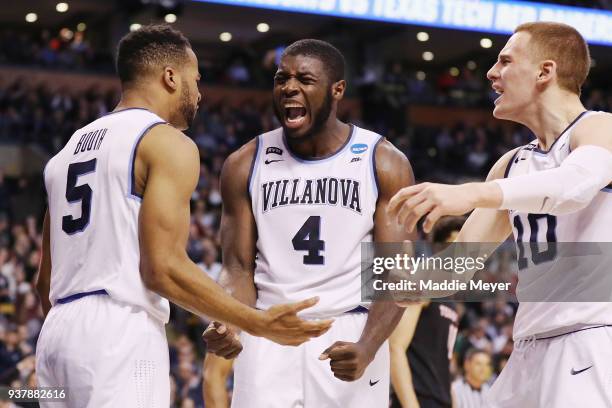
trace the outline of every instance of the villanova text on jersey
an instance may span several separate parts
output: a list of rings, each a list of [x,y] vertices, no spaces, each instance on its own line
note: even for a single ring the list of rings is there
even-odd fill
[[[321,205],[341,206],[361,214],[360,182],[347,178],[342,178],[326,177],[324,178],[310,179],[302,180],[298,178],[290,179],[282,179],[261,184],[261,192],[263,200],[263,212],[280,207],[295,205],[306,205],[310,204]]]

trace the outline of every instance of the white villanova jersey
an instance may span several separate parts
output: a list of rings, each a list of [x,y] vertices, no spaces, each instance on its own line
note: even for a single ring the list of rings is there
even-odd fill
[[[132,108],[107,114],[75,132],[63,149],[49,161],[45,169],[45,182],[49,203],[52,271],[51,276],[50,298],[52,305],[85,293],[105,290],[113,299],[143,308],[159,321],[167,322],[169,314],[169,305],[167,300],[148,290],[143,284],[139,270],[140,254],[139,250],[138,221],[141,199],[134,189],[134,171],[135,151],[141,139],[150,128],[165,121],[150,111],[139,108]]]
[[[258,232],[256,265],[254,278],[258,294],[257,307],[264,309],[277,304],[302,300],[314,296],[320,296],[319,303],[302,314],[306,317],[315,318],[338,315],[361,306],[361,242],[372,242],[373,221],[378,195],[374,154],[377,143],[383,139],[380,135],[351,125],[350,137],[340,149],[328,157],[317,159],[301,158],[289,150],[282,127],[257,137],[257,148],[249,179],[249,191]]]
[[[612,184],[597,193],[593,200],[583,209],[566,215],[554,216],[547,214],[528,214],[510,210],[509,215],[517,247],[519,274],[517,297],[520,302],[514,326],[513,338],[518,339],[532,336],[541,337],[566,333],[586,327],[612,324],[612,303],[583,301],[579,302],[569,301],[565,302],[545,301],[547,295],[554,300],[556,295],[572,300],[572,291],[585,293],[596,289],[602,278],[608,276],[609,265],[597,265],[584,268],[587,257],[571,257],[557,256],[557,249],[561,250],[586,248],[586,245],[562,243],[612,242]],[[570,141],[573,127],[584,117],[599,113],[588,111],[579,116],[556,140],[548,151],[540,150],[537,139],[518,150],[506,168],[506,177],[512,177],[558,167],[570,153]],[[529,244],[540,243],[537,250],[529,251]],[[522,301],[522,298],[544,301]],[[542,244],[551,242],[560,243],[553,245]]]

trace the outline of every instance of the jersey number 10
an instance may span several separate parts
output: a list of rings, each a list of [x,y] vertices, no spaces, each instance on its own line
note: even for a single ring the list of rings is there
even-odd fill
[[[527,218],[528,220],[531,232],[528,242],[532,261],[536,265],[553,260],[557,256],[556,237],[556,229],[557,221],[556,217],[548,214],[528,214]],[[520,216],[515,215],[513,222],[517,232],[516,242],[518,250],[518,255],[517,260],[519,269],[525,269],[528,265],[528,260],[525,255],[524,228]],[[538,234],[539,227],[538,220],[545,217],[547,230],[546,237],[547,248],[543,251],[539,251]]]

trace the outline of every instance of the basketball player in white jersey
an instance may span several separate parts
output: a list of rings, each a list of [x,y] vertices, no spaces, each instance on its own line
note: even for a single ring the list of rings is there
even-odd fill
[[[461,214],[475,209],[460,232],[457,242],[503,242],[512,232],[517,243],[519,271],[517,294],[519,301],[534,283],[545,282],[551,294],[563,284],[599,286],[601,281],[581,282],[588,276],[569,266],[548,250],[525,257],[523,242],[612,242],[612,116],[608,113],[586,111],[579,99],[580,89],[588,74],[590,59],[586,42],[574,28],[559,23],[537,22],[518,26],[487,75],[498,95],[493,113],[496,118],[515,121],[529,127],[537,137],[533,142],[508,152],[495,164],[485,183],[471,183],[454,186],[426,183],[404,189],[391,200],[388,211],[411,231],[419,219],[425,216],[424,229],[428,231],[440,216]],[[513,332],[516,347],[507,365],[494,385],[489,396],[491,407],[612,407],[612,302],[520,302]],[[609,265],[601,265],[606,271],[609,275]],[[545,273],[536,277],[533,272]]]
[[[310,322],[297,318],[297,312],[316,303],[316,299],[257,311],[230,296],[189,260],[185,251],[189,225],[189,201],[199,176],[199,155],[195,144],[178,129],[187,129],[193,119],[200,99],[197,83],[200,77],[197,60],[187,39],[169,26],[147,26],[124,37],[118,47],[117,67],[123,90],[122,98],[116,110],[76,131],[67,144],[45,167],[45,183],[50,205],[44,221],[43,255],[37,285],[46,318],[37,345],[37,373],[40,386],[66,387],[67,401],[50,403],[50,407],[167,407],[170,399],[169,358],[164,326],[169,316],[169,300],[199,315],[206,315],[243,328],[247,332],[284,344],[297,345],[326,331],[331,321]]]
[[[263,341],[243,332],[239,343],[232,342],[231,329],[211,324],[204,335],[210,350],[224,356],[233,355],[244,346],[234,365],[235,377],[232,407],[297,407],[388,407],[389,393],[389,353],[386,341],[404,311],[390,302],[375,302],[368,312],[361,299],[361,242],[377,241],[400,242],[410,237],[400,226],[390,222],[385,210],[389,199],[402,187],[413,184],[413,174],[407,158],[380,135],[337,120],[337,107],[345,92],[344,57],[332,44],[317,40],[300,40],[285,49],[274,79],[273,99],[275,111],[282,127],[257,137],[229,157],[222,172],[223,216],[222,220],[224,285],[239,299],[260,309],[306,296],[319,296],[321,302],[301,315],[309,319],[335,318],[334,324],[327,334],[295,348],[279,346],[267,340]]]

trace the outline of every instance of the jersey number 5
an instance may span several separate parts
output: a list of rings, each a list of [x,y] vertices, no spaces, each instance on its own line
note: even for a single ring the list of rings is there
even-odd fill
[[[85,184],[77,186],[78,177],[95,171],[97,158],[88,161],[69,164],[67,175],[66,198],[70,204],[81,200],[81,217],[75,219],[72,215],[65,215],[62,219],[62,230],[68,234],[73,234],[77,232],[82,231],[89,225],[91,206],[92,190],[88,184]]]
[[[308,253],[303,256],[303,263],[307,265],[320,265],[324,264],[324,257],[319,253],[325,249],[325,241],[320,239],[321,216],[310,216],[298,231],[292,240],[294,250],[299,251],[308,251]]]

